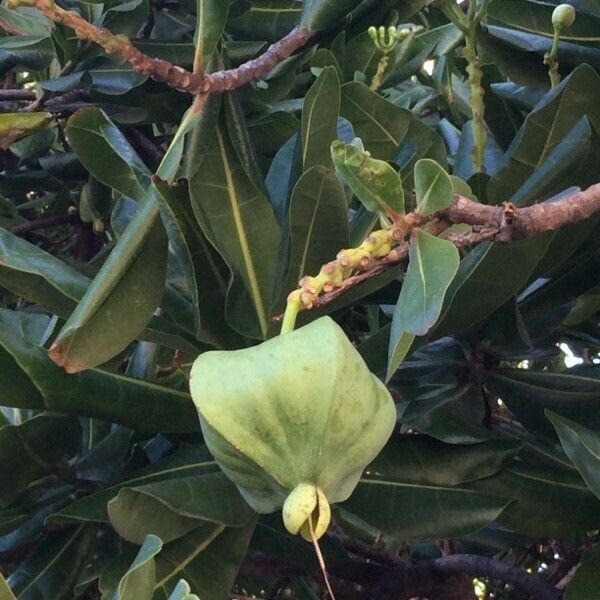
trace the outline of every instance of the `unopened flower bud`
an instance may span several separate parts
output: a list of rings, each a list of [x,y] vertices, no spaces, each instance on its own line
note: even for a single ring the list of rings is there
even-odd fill
[[[552,24],[555,29],[560,30],[566,27],[570,27],[574,23],[576,16],[576,12],[573,6],[566,4],[559,4],[554,10],[552,14]]]

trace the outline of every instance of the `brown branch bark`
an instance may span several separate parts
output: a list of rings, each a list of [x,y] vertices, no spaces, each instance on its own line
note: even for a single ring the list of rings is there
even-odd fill
[[[308,42],[316,33],[305,29],[295,28],[279,41],[273,44],[260,56],[233,69],[207,74],[190,72],[165,60],[151,57],[143,53],[134,46],[129,39],[121,35],[115,35],[106,29],[91,24],[74,11],[66,11],[49,0],[11,0],[10,7],[27,6],[36,8],[53,21],[61,23],[74,30],[77,36],[100,45],[107,53],[116,55],[133,66],[138,71],[181,91],[196,95],[222,92],[237,88],[271,71],[274,67]]]
[[[28,101],[32,101],[36,99],[36,93],[29,90],[19,89],[5,89],[0,91],[0,102]]]

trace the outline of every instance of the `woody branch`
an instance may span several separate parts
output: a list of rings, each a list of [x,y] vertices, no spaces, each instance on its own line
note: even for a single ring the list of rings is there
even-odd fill
[[[485,205],[456,194],[451,206],[432,215],[424,216],[414,212],[398,217],[390,228],[371,233],[359,247],[341,251],[335,260],[323,265],[318,275],[304,277],[299,284],[299,288],[290,293],[282,330],[286,330],[292,325],[299,311],[320,307],[330,303],[348,290],[381,273],[391,266],[401,264],[408,256],[408,240],[415,227],[426,227],[431,234],[438,235],[454,224],[468,224],[472,229],[469,233],[451,235],[447,238],[458,247],[466,247],[484,241],[493,241],[503,243],[536,236],[549,231],[555,231],[567,225],[578,223],[600,212],[600,183],[560,201],[541,203],[519,209],[509,201],[500,206]]]
[[[51,0],[10,0],[9,7],[26,6],[36,8],[54,22],[61,23],[72,29],[79,38],[91,41],[101,46],[107,53],[116,55],[133,66],[138,71],[145,74],[178,90],[195,95],[201,95],[221,92],[237,88],[268,73],[278,64],[304,45],[314,36],[315,32],[300,28],[295,28],[283,38],[269,47],[262,55],[235,68],[211,73],[193,73],[183,68],[161,59],[151,57],[138,50],[127,37],[114,34],[104,28],[95,26],[84,19],[77,12],[64,10]]]

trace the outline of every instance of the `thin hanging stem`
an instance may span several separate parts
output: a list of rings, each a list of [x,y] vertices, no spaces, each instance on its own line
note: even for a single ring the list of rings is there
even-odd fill
[[[310,535],[315,551],[322,573],[325,583],[328,592],[332,600],[336,600],[335,596],[332,590],[323,556],[317,539],[315,533],[312,520],[312,514],[308,518],[308,522]]]
[[[560,37],[560,30],[555,28],[554,30],[553,41],[551,49],[544,57],[544,64],[548,66],[548,73],[552,89],[555,87],[561,82],[561,76],[559,72],[558,52]]]

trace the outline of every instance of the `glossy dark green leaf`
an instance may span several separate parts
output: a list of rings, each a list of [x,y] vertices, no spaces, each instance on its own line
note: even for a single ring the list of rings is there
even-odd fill
[[[355,78],[355,73],[362,73],[366,78],[366,83],[370,83],[377,69],[379,62],[383,55],[383,53],[374,43],[367,31],[364,31],[353,37],[347,42],[344,55],[344,76],[346,81],[353,81]],[[390,52],[390,58],[391,64],[394,65],[395,52]]]
[[[197,58],[196,69],[205,69],[210,59],[213,54],[222,35],[229,12],[229,4],[218,0],[196,0],[196,29],[194,38],[195,44],[195,51]]]
[[[303,4],[303,8],[300,21],[300,25],[310,30],[317,31],[328,29],[336,25],[339,21],[360,4],[360,0],[306,0]]]
[[[564,450],[578,470],[590,489],[600,498],[600,434],[596,431],[570,420],[550,411],[546,411],[546,415],[556,430]]]
[[[176,282],[176,287],[189,300],[194,312],[195,324],[193,329],[196,336],[206,343],[219,346],[227,342],[231,337],[223,323],[223,312],[227,283],[223,273],[223,266],[196,222],[191,205],[186,185],[172,186],[162,182],[154,184],[160,206],[162,220],[170,234],[170,240],[174,250],[174,255],[180,265],[180,271],[184,276],[181,282]]]
[[[301,126],[302,138],[302,164],[305,172],[312,167],[321,165],[331,167],[330,145],[337,137],[337,123],[340,100],[340,86],[339,79],[336,69],[332,67],[325,67],[309,90],[304,101]]]
[[[73,588],[90,550],[90,546],[96,535],[96,529],[90,526],[83,525],[52,533],[24,562],[23,561],[8,579],[8,583],[19,600],[38,600],[42,598],[50,598],[58,600],[69,600],[73,598]]]
[[[234,273],[234,279],[227,296],[227,312],[230,323],[240,332],[258,337],[266,335],[270,325],[270,300],[272,295],[279,234],[272,209],[268,201],[247,177],[224,131],[218,127],[214,133],[206,155],[194,177],[190,181],[190,196],[194,213],[205,235],[217,249]]]
[[[487,441],[482,443],[465,445],[444,443],[425,435],[406,435],[397,437],[392,437],[372,464],[368,467],[367,471],[377,473],[382,476],[391,477],[409,483],[428,485],[432,484],[450,487],[490,476],[504,468],[514,457],[520,449],[520,444],[514,441],[500,439]]]
[[[598,566],[600,563],[600,544],[597,543],[583,553],[581,560],[581,564],[578,568],[573,578],[566,588],[564,595],[564,600],[594,600],[600,589],[600,573]]]
[[[30,7],[21,7],[9,8],[4,5],[0,7],[0,18],[13,30],[24,36],[32,36],[49,37],[54,26],[52,22],[40,12]]]
[[[54,342],[49,352],[50,357],[67,372],[72,373],[102,364],[116,355],[143,331],[150,321],[163,296],[166,273],[167,238],[156,202],[151,196],[136,214],[106,261]]]
[[[496,0],[491,3],[486,18],[501,22],[511,27],[538,34],[543,34],[549,37],[553,36],[552,15],[554,7],[550,4],[543,4],[538,2],[513,0]],[[573,42],[593,43],[599,41],[600,19],[592,16],[579,13],[573,24],[561,31],[561,40]]]
[[[193,128],[186,134],[182,169],[187,179],[191,179],[196,173],[201,163],[205,156],[207,148],[210,144],[222,105],[222,96],[219,94],[215,94],[208,97],[201,107],[199,118],[195,123]]]
[[[28,113],[4,113],[0,114],[0,148],[6,150],[12,143],[33,132],[43,127],[50,122],[52,117],[50,113],[44,112],[32,112]]]
[[[450,177],[442,167],[432,159],[421,159],[416,162],[414,169],[415,190],[417,206],[416,208],[419,213],[426,215],[445,209],[451,204],[454,195],[452,182]]]
[[[413,117],[410,112],[395,106],[376,93],[371,91],[366,85],[356,82],[351,82],[342,86],[341,103],[341,115],[350,121],[354,127],[356,135],[362,139],[365,148],[369,150],[374,158],[392,161],[400,144],[405,138],[408,133],[411,121]]]
[[[501,246],[484,242],[471,251],[461,262],[459,269],[453,282],[448,291],[436,335],[442,335],[479,322],[514,295],[515,291],[524,285],[542,253],[548,246],[551,238],[547,235],[531,239],[513,242],[508,246]]]
[[[127,62],[116,59],[105,57],[99,57],[95,62],[93,68],[88,69],[87,73],[91,80],[93,89],[97,93],[104,94],[111,97],[121,96],[142,85],[147,81],[148,76],[136,70]]]
[[[116,189],[125,195],[138,200],[142,200],[149,183],[150,172],[137,155],[118,128],[113,124],[103,112],[95,108],[78,111],[69,119],[67,127],[67,135],[72,146],[83,164],[95,178],[108,186]]]
[[[61,468],[60,463],[72,457],[79,448],[81,433],[81,426],[76,418],[41,414],[16,426],[8,425],[0,428],[0,470],[0,503],[8,504],[29,485],[44,476],[49,475]]]
[[[102,15],[101,24],[115,34],[121,34],[130,37],[134,37],[148,17],[149,11],[149,4],[147,0],[130,0],[110,8]]]
[[[255,515],[234,486],[221,472],[175,479],[133,487],[122,487],[117,496],[108,503],[107,509],[110,520],[117,532],[124,538],[134,543],[141,543],[145,536],[151,533],[159,536],[165,543],[178,538],[207,521],[233,527],[245,526]]]
[[[293,190],[289,208],[289,265],[283,291],[285,297],[303,276],[317,273],[323,264],[335,259],[336,254],[347,246],[348,236],[347,211],[346,196],[332,170],[320,166],[310,168],[300,177]]]
[[[336,141],[331,146],[331,155],[336,172],[342,181],[346,184],[369,211],[389,214],[393,212],[400,215],[404,214],[404,191],[401,178],[398,174],[387,162],[371,158],[368,152],[361,151],[352,144]]]
[[[107,510],[107,505],[109,501],[116,497],[121,489],[150,486],[159,482],[174,481],[218,472],[218,466],[204,446],[194,446],[181,449],[172,455],[152,465],[145,467],[134,472],[119,482],[87,496],[77,499],[51,516],[50,520],[60,522],[89,522],[108,523],[110,519]]]
[[[518,369],[502,369],[497,373],[489,373],[486,377],[486,383],[492,391],[500,396],[520,422],[522,422],[529,430],[552,436],[554,432],[550,422],[545,418],[544,410],[549,410],[564,418],[576,420],[594,428],[600,427],[600,416],[595,409],[600,388],[600,381],[591,374],[586,377],[584,372],[577,375],[540,372]]]
[[[530,536],[561,536],[568,532],[571,534],[597,528],[600,523],[600,502],[589,490],[577,473],[554,465],[550,468],[542,465],[515,465],[497,474],[470,484],[472,488],[494,494],[502,495],[513,500],[498,519],[499,524]]]
[[[412,429],[429,435],[450,444],[474,444],[489,440],[492,434],[481,425],[485,415],[484,400],[479,389],[471,385],[436,385],[432,391],[426,391],[412,400],[406,402],[399,406],[400,420]]]
[[[199,597],[217,600],[227,600],[255,525],[253,521],[243,528],[237,529],[206,522],[182,538],[164,545],[159,553],[151,552],[147,559],[154,563],[154,577],[142,577],[145,584],[152,583],[152,600],[166,600],[183,578]],[[130,562],[134,557],[129,553],[120,556],[100,583],[105,594],[113,595],[116,591],[121,577],[128,569]],[[153,572],[150,567],[148,575]],[[158,544],[152,544],[156,549]]]
[[[61,316],[68,316],[74,308],[75,304],[83,295],[89,284],[89,280],[64,262],[30,243],[12,234],[8,231],[0,228],[0,284],[18,295],[40,303],[45,308]]]
[[[367,471],[348,501],[339,506],[344,510],[356,515],[385,534],[392,535],[404,540],[422,540],[461,536],[481,529],[497,518],[510,500],[499,496],[456,487],[448,487],[441,485],[406,482],[393,476],[381,476],[374,472]],[[377,510],[373,511],[373,506],[378,506]]]
[[[254,0],[241,15],[230,20],[227,29],[245,38],[260,39],[274,42],[280,39],[295,27],[299,21],[302,10],[302,3],[298,0]]]
[[[275,153],[284,145],[287,140],[298,132],[300,128],[300,122],[296,116],[289,112],[283,111],[276,111],[259,116],[248,123],[248,130],[257,152],[267,154]]]
[[[216,600],[226,600],[236,577],[255,525],[254,519],[248,525],[238,529],[208,523],[179,540],[167,544],[157,558],[155,599],[162,600],[168,596],[168,592],[174,588],[179,579],[184,578],[197,595]]]
[[[188,394],[109,372],[93,369],[70,377],[49,359],[44,349],[28,339],[23,314],[5,310],[0,313],[0,366],[3,381],[8,382],[0,388],[0,405],[51,411],[105,419],[148,431],[199,431],[195,410]]]
[[[492,36],[510,47],[525,51],[534,57],[536,53],[541,57],[552,48],[552,37],[527,32],[520,30],[489,24],[486,29]],[[568,65],[574,67],[585,63],[596,69],[600,63],[600,51],[595,44],[574,43],[567,41],[562,41],[559,50],[559,59],[564,67]]]
[[[460,259],[457,248],[450,242],[427,233],[420,229],[416,229],[411,239],[409,250],[409,264],[394,315],[398,329],[417,335],[423,335],[433,327],[440,314],[445,295],[458,269]]]
[[[541,166],[551,152],[569,133],[585,114],[594,128],[600,128],[600,110],[595,100],[600,92],[600,77],[588,65],[580,65],[573,73],[547,94],[527,117],[522,128],[508,150],[504,165],[490,182],[488,192],[490,199],[495,202],[500,202],[512,197],[513,193]]]

